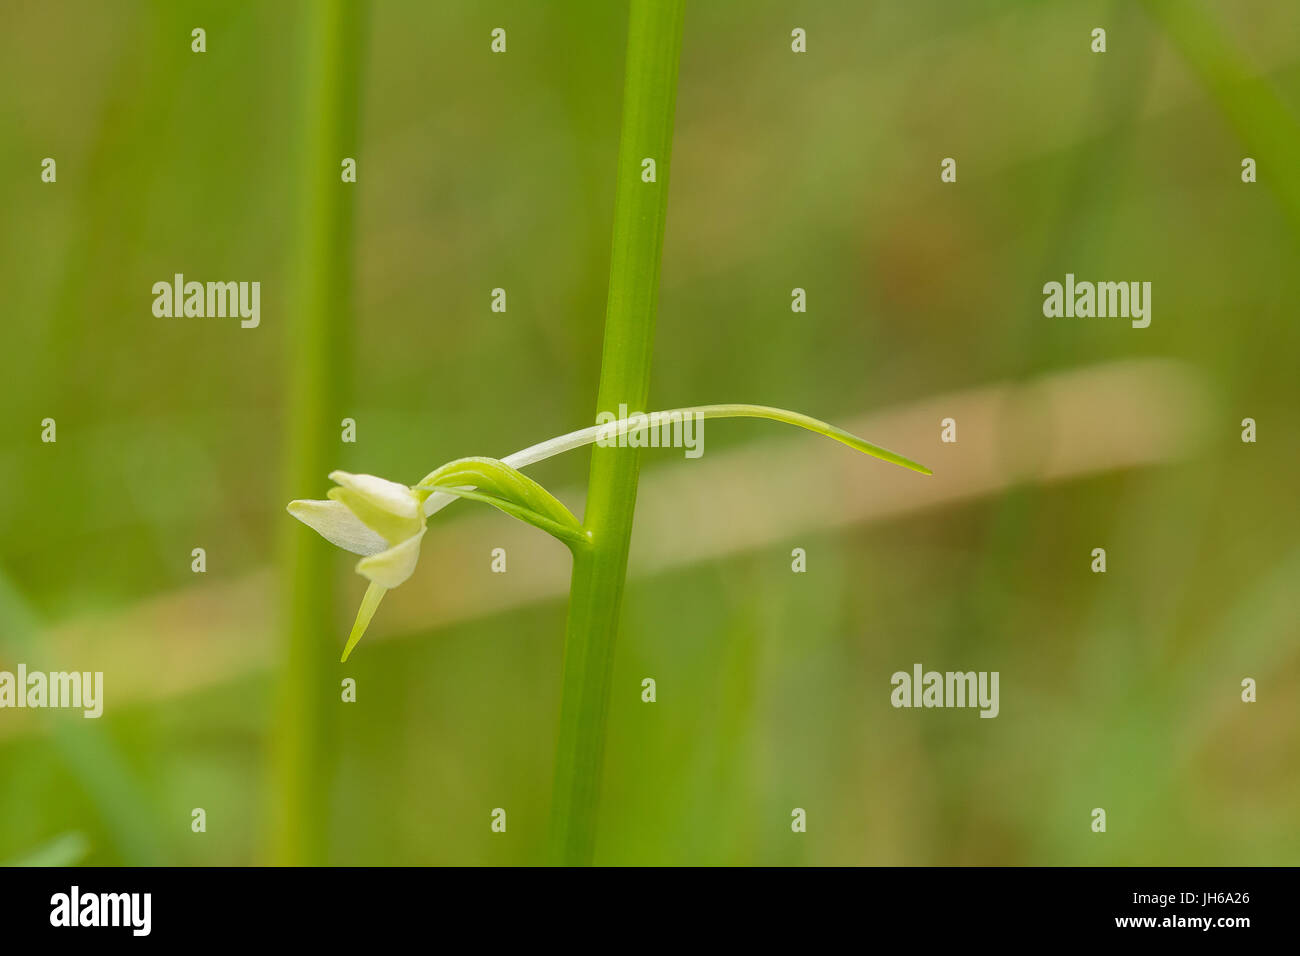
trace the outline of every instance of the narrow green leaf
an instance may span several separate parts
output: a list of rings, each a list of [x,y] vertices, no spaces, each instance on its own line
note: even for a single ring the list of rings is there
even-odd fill
[[[633,434],[647,429],[651,416],[698,415],[705,419],[718,419],[743,417],[762,418],[794,425],[831,438],[864,453],[926,475],[934,474],[929,468],[903,456],[878,446],[833,425],[800,413],[770,406],[736,403],[679,408],[619,419],[570,432],[533,445],[505,457],[502,461],[511,467],[521,468],[596,442],[601,438]],[[431,500],[432,504],[426,503],[426,513],[431,514],[446,506],[447,500]]]
[[[927,476],[933,475],[931,469],[906,457],[865,440],[843,429],[823,421],[801,413],[775,407],[745,404],[720,404],[681,409],[660,414],[672,414],[677,411],[687,414],[698,413],[704,418],[761,418],[797,426],[832,439],[865,454]]]
[[[481,457],[470,457],[449,462],[428,475],[415,488],[422,490],[437,491],[487,503],[510,515],[535,526],[571,545],[587,545],[590,539],[574,515],[541,485],[500,460]]]

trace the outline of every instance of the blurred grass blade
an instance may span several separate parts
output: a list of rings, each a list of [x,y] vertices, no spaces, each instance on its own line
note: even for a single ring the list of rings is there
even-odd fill
[[[1259,164],[1261,182],[1266,182],[1280,199],[1294,230],[1300,234],[1300,179],[1294,173],[1300,166],[1300,121],[1267,78],[1253,75],[1247,58],[1229,40],[1230,32],[1207,11],[1200,0],[1143,0],[1146,9],[1167,34],[1211,95]]]
[[[61,835],[24,856],[4,862],[0,866],[11,867],[62,867],[73,866],[81,862],[89,851],[89,842],[81,832],[70,832]]]
[[[46,713],[42,722],[51,730],[53,747],[61,762],[93,801],[112,847],[125,865],[156,865],[162,857],[162,843],[154,821],[158,813],[150,795],[113,738],[95,721],[64,717],[56,713]],[[35,612],[4,571],[0,568],[0,653],[13,660],[45,660],[47,666],[58,669],[41,637],[42,625]]]
[[[431,473],[416,486],[487,503],[510,515],[548,532],[571,546],[587,544],[589,540],[575,516],[540,484],[500,460],[483,457],[470,457],[449,462]]]
[[[300,101],[297,105],[301,193],[293,238],[292,280],[286,303],[290,321],[284,346],[288,367],[286,488],[299,490],[329,471],[329,461],[337,446],[333,429],[343,416],[347,396],[353,268],[352,247],[357,186],[340,182],[339,158],[356,155],[367,5],[359,0],[321,0],[301,6]],[[334,751],[334,705],[328,636],[333,631],[332,558],[300,527],[286,529],[280,558],[284,598],[275,724],[271,737],[271,859],[279,865],[321,865],[328,859],[329,777]]]

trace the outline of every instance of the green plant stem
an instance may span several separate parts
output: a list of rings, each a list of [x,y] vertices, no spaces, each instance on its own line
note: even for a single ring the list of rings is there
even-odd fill
[[[341,182],[341,160],[355,155],[364,6],[361,0],[319,0],[304,6],[301,176],[303,188],[295,241],[298,249],[288,304],[292,313],[286,345],[290,384],[286,421],[293,423],[285,471],[290,489],[310,486],[328,472],[336,452],[347,374],[354,185]],[[284,865],[316,865],[326,861],[332,710],[339,682],[330,665],[334,655],[333,561],[304,528],[288,527],[281,562],[283,574],[282,642],[272,749],[273,797],[271,847],[272,862]]]
[[[666,210],[677,78],[685,0],[630,0],[622,127],[618,163],[610,277],[597,411],[646,407]],[[593,447],[584,526],[591,536],[592,547],[575,550],[565,647],[560,724],[553,796],[551,846],[553,863],[582,866],[592,862],[605,741],[613,657],[637,491],[639,456],[637,448]],[[642,182],[642,159],[655,159],[656,182]]]

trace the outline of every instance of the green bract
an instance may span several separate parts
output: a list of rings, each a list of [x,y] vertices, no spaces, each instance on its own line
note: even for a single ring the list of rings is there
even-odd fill
[[[573,546],[587,544],[590,538],[570,511],[539,484],[503,462],[495,459],[478,457],[455,460],[438,468],[420,482],[416,488],[428,492],[436,490],[457,496],[486,502],[513,516],[536,526]]]
[[[403,583],[414,573],[427,518],[459,497],[485,502],[556,537],[574,550],[591,546],[592,534],[559,500],[517,469],[591,443],[641,431],[650,426],[646,415],[629,417],[571,432],[532,446],[500,460],[483,457],[460,458],[435,469],[413,487],[370,475],[333,471],[329,477],[338,485],[328,492],[328,500],[294,500],[288,506],[288,512],[337,546],[362,556],[355,569],[370,582],[342,656],[344,662],[368,626],[385,592]],[[677,414],[716,418],[755,417],[784,422],[824,435],[866,454],[929,476],[930,469],[827,423],[796,412],[766,406],[729,404],[691,407],[656,413],[661,416]]]

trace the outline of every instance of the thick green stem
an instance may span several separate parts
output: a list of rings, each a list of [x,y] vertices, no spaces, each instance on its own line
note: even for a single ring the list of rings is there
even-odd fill
[[[293,422],[285,474],[291,489],[318,484],[336,455],[347,368],[354,185],[340,180],[342,158],[355,156],[361,40],[365,12],[361,0],[321,0],[304,6],[301,171],[303,187],[296,237],[297,255],[289,304],[291,313],[287,343],[290,384],[286,421]],[[339,683],[333,669],[335,626],[331,558],[302,526],[292,526],[284,543],[283,632],[273,749],[272,860],[285,865],[319,864],[326,860],[332,709]]]
[[[678,65],[685,0],[630,0],[623,115],[618,165],[610,280],[597,410],[617,414],[621,404],[636,410],[647,406],[655,317],[666,210]],[[565,649],[560,725],[552,811],[552,860],[559,864],[582,865],[592,862],[604,750],[613,658],[637,490],[639,452],[636,448],[593,447],[585,522],[594,546],[575,551]]]

